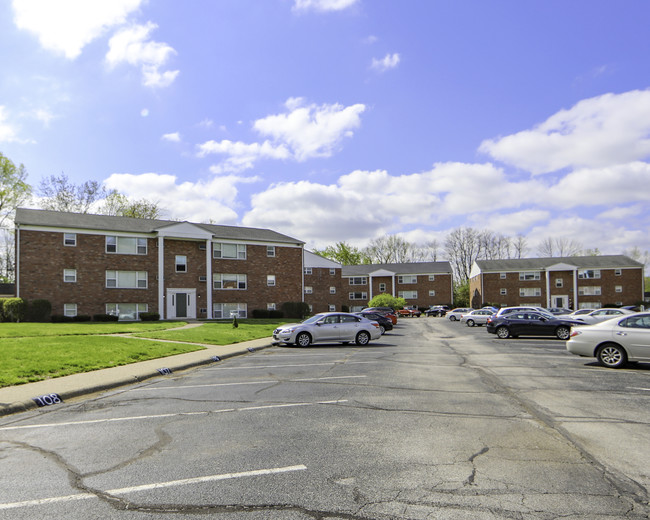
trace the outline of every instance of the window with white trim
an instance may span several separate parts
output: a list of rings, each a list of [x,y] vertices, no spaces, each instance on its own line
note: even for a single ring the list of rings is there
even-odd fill
[[[140,314],[143,313],[148,312],[148,303],[107,303],[105,306],[107,315],[118,316],[118,320],[123,321],[136,321],[140,319]]]
[[[331,286],[329,289],[329,293],[332,294],[336,294],[336,288],[335,286]]]
[[[63,315],[69,317],[73,317],[77,316],[77,304],[75,303],[65,303],[64,306],[64,310]]]
[[[618,268],[616,269],[615,270],[615,276],[621,276],[622,274],[622,269]]]
[[[563,279],[561,278],[556,278],[555,281],[555,287],[558,288],[562,288],[563,286]]]
[[[500,295],[507,295],[507,288],[501,288],[500,291]]]
[[[578,288],[578,294],[584,296],[602,295],[601,294],[601,286],[584,286]]]
[[[178,273],[182,273],[187,272],[188,268],[187,261],[187,256],[185,255],[176,255],[175,258],[175,271]]]
[[[67,246],[76,246],[77,244],[77,237],[76,233],[64,233],[64,245]]]
[[[618,293],[622,293],[623,291],[623,286],[621,285],[616,285],[615,288],[615,292]]]
[[[246,244],[218,243],[213,243],[213,258],[228,259],[232,259],[245,260],[247,255],[246,248]]]
[[[276,276],[274,275],[267,275],[267,286],[275,286],[276,284]]]
[[[306,293],[304,294],[312,294],[313,292],[313,287],[311,286],[305,286],[304,292]]]
[[[429,275],[428,278],[429,281],[435,281],[435,275]]]
[[[519,280],[521,281],[525,281],[540,280],[540,272],[538,271],[526,271],[524,272],[520,272],[519,275]]]
[[[386,283],[383,283],[383,282],[379,284],[379,291],[382,292],[386,292]]]
[[[398,283],[403,284],[416,284],[417,282],[417,275],[401,275],[399,276],[398,277]]]
[[[145,238],[128,237],[110,236],[106,236],[106,253],[130,254],[147,255],[147,239]]]
[[[367,285],[368,281],[367,282],[367,277],[350,277],[349,280],[349,285]]]
[[[234,290],[247,290],[247,274],[235,274],[217,273],[213,273],[213,289]]]
[[[276,309],[276,303],[267,303],[267,310],[271,311],[275,311]]]
[[[398,291],[398,297],[406,299],[417,299],[418,295],[418,291]]]
[[[602,307],[601,302],[580,302],[579,305],[579,309],[598,309]]]
[[[276,250],[275,246],[268,246],[267,244],[267,257],[275,257],[276,255]]]
[[[213,303],[213,318],[218,319],[224,318],[228,319],[235,316],[239,318],[247,318],[247,303]]]
[[[106,273],[106,288],[122,288],[145,289],[148,287],[148,273],[145,271],[129,271],[107,270]]]
[[[434,297],[436,293],[435,294],[435,290],[429,290],[429,295],[430,297]]]
[[[77,273],[76,269],[64,269],[63,272],[63,278],[64,282],[69,283],[75,283],[77,280]]]
[[[367,300],[368,296],[367,292],[350,292],[349,295],[349,300]]]
[[[336,310],[336,305],[332,304],[329,304],[328,307],[328,311],[331,312],[335,312]]]
[[[336,269],[334,268],[330,268],[329,270],[329,274],[332,276],[336,275]]]
[[[506,279],[507,275],[507,273],[503,272],[501,272],[500,275],[500,279]]]
[[[520,297],[530,297],[541,296],[541,288],[521,288],[520,287],[519,292]]]
[[[589,269],[585,269],[583,270],[579,270],[578,273],[578,278],[581,279],[600,279],[601,275],[601,274],[600,270]]]
[[[312,268],[310,267],[305,267],[304,270],[304,274],[307,275],[311,275],[312,273]]]

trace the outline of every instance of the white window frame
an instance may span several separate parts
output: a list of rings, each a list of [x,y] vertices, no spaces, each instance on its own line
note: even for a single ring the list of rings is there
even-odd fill
[[[623,291],[623,286],[621,285],[616,285],[615,288],[615,292],[618,293],[622,293]]]
[[[335,268],[331,268],[329,269],[329,273],[331,276],[335,276],[336,274],[336,270]]]
[[[214,319],[231,319],[231,312],[237,313],[237,318],[247,318],[247,303],[213,303],[212,315]]]
[[[381,282],[380,284],[379,282],[379,291],[382,292],[386,292],[386,284],[385,282]]]
[[[540,280],[541,276],[540,271],[524,271],[519,273],[519,280],[522,281],[533,281]]]
[[[213,244],[213,258],[219,259],[234,260],[246,260],[247,256],[247,248],[246,244],[236,243],[227,243],[217,242]],[[229,250],[234,248],[234,256],[224,256],[224,247]],[[228,254],[232,255],[233,253],[229,251]]]
[[[64,303],[64,306],[63,315],[67,317],[76,317],[77,315],[77,311],[78,307],[76,303]]]
[[[65,246],[72,247],[76,247],[77,243],[77,234],[75,233],[64,233],[63,238],[64,247]]]
[[[431,281],[435,281],[435,275],[429,275],[428,280]]]
[[[578,271],[578,279],[600,279],[601,277],[601,271],[598,269],[584,269]]]
[[[622,274],[622,269],[618,268],[616,269],[615,270],[615,276],[621,276]]]
[[[562,288],[563,286],[563,279],[561,278],[556,278],[555,281],[555,287],[558,288]]]
[[[275,246],[267,245],[267,257],[275,257],[276,255],[276,248]]]
[[[349,280],[349,285],[367,285],[368,283],[368,278],[366,277],[350,277]]]
[[[500,279],[506,279],[507,275],[507,273],[503,272],[501,272],[500,275]]]
[[[187,273],[188,271],[188,259],[187,255],[175,255],[175,272],[178,273]],[[181,267],[180,269],[178,268]]]
[[[519,296],[522,297],[537,297],[541,296],[541,288],[537,287],[532,287],[534,288],[519,288]]]
[[[330,294],[336,294],[336,287],[334,286],[330,286],[329,291]]]
[[[134,314],[134,320],[124,320],[126,321],[136,321],[140,319],[140,314],[148,312],[148,303],[106,303],[105,308],[106,314],[120,317],[126,314]],[[121,305],[122,309],[119,309]],[[132,306],[134,306],[132,311]]]
[[[267,286],[271,287],[276,286],[276,276],[273,274],[269,274],[271,275],[267,275]]]
[[[349,292],[349,300],[367,300],[368,296],[367,292]]]
[[[332,304],[329,304],[328,307],[328,312],[335,312],[336,310],[336,305]]]
[[[507,295],[507,288],[500,288],[500,295]]]
[[[305,292],[305,294],[313,294],[313,287],[311,286],[305,286],[304,290]]]
[[[602,295],[602,290],[601,286],[580,286],[582,287],[578,287],[578,295],[581,296],[598,296]]]
[[[136,271],[114,270],[106,270],[105,275],[105,287],[111,289],[148,289],[148,275],[147,271]],[[126,285],[124,281],[128,275],[130,277],[135,276],[135,286]],[[122,281],[120,284],[120,274],[122,274]]]
[[[417,275],[399,275],[398,278],[398,283],[401,284],[417,284]]]
[[[313,273],[312,268],[310,267],[305,267],[304,270],[304,274],[307,275],[312,275]]]
[[[126,237],[111,235],[107,235],[105,238],[105,252],[111,254],[121,254],[146,255],[148,248],[146,238],[136,237]]]
[[[276,309],[276,303],[267,303],[267,310],[271,311],[275,311]]]
[[[213,273],[213,290],[247,290],[247,274],[222,273]],[[224,281],[230,284],[234,283],[236,287],[224,287]]]
[[[75,269],[64,269],[63,272],[63,279],[64,283],[76,283],[77,281],[77,270]]]
[[[431,297],[435,297],[436,293],[435,290],[429,290],[429,296]]]
[[[403,298],[406,300],[410,300],[417,299],[418,297],[418,292],[417,290],[414,290],[410,291],[398,291],[398,297]]]

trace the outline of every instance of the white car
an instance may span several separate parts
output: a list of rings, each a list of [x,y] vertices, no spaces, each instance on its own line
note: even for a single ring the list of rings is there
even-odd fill
[[[472,308],[454,308],[446,313],[445,316],[446,317],[451,321],[459,321],[462,317],[463,315],[468,313],[475,309]]]
[[[569,352],[580,356],[595,357],[601,365],[611,368],[618,368],[623,366],[629,361],[650,361],[650,313],[642,312],[622,315],[617,318],[612,319],[588,326],[578,326],[572,327],[570,338],[567,342],[566,347]]]
[[[380,325],[376,322],[350,313],[336,312],[329,312],[315,315],[299,323],[283,325],[273,331],[273,341],[277,344],[294,344],[305,347],[318,342],[338,342],[347,344],[353,341],[358,345],[366,345],[369,341],[377,339],[381,336]]]
[[[484,325],[485,325],[489,317],[490,317],[495,313],[491,310],[487,309],[478,309],[470,312],[466,314],[463,314],[460,321],[470,327]]]
[[[586,314],[578,315],[571,318],[583,322],[586,324],[593,324],[625,315],[633,314],[634,312],[626,309],[612,308],[601,308],[603,309],[598,309]]]
[[[544,314],[551,314],[548,310],[542,307],[530,306],[513,306],[509,307],[500,307],[496,313],[496,317],[500,317],[507,314],[515,312],[524,312],[529,311],[540,312]]]

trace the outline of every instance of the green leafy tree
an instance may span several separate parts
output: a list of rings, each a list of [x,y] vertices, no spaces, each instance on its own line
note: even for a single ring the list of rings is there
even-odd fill
[[[161,211],[157,203],[142,199],[134,201],[129,200],[125,195],[121,194],[116,190],[112,190],[106,197],[99,211],[102,214],[108,215],[147,219],[158,219],[161,215]]]
[[[376,296],[369,302],[368,307],[390,307],[396,310],[404,308],[406,304],[406,299],[399,297],[395,297],[387,293],[383,293]]]
[[[314,253],[345,265],[353,265],[370,264],[371,262],[367,254],[355,246],[350,245],[345,242],[339,242],[332,246],[328,246],[323,250],[314,250]]]
[[[470,292],[469,281],[462,283],[454,283],[454,305],[460,307],[470,307]]]
[[[27,174],[23,165],[21,164],[17,167],[12,161],[0,153],[0,227],[4,226],[7,220],[11,220],[16,208],[27,202],[31,198],[32,190],[31,186],[26,182]]]

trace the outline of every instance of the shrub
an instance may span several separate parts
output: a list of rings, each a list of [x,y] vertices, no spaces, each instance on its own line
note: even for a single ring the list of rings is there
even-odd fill
[[[310,310],[308,304],[304,302],[286,302],[282,304],[281,308],[284,316],[288,318],[295,318],[302,319],[310,314]]]
[[[266,309],[254,309],[252,312],[252,317],[255,319],[266,319],[270,317],[270,313],[272,312]]]
[[[99,322],[111,322],[118,321],[119,317],[117,315],[103,314],[94,314],[93,316],[93,320]]]
[[[160,314],[156,312],[144,312],[139,314],[140,320],[143,321],[159,321],[160,319]]]
[[[0,322],[2,322],[7,321],[7,317],[5,316],[4,309],[4,302],[9,298],[0,298]]]
[[[8,298],[4,300],[3,308],[4,314],[7,320],[13,322],[17,322],[24,321],[26,315],[27,309],[27,303],[24,299],[20,298]]]
[[[77,315],[72,318],[72,321],[77,322],[84,322],[91,321],[91,316],[89,315]]]
[[[46,299],[36,299],[28,303],[27,320],[33,322],[44,322],[49,321],[52,307],[50,301]]]
[[[269,318],[274,319],[280,319],[284,317],[284,315],[282,311],[278,310],[270,310],[269,313]]]
[[[74,321],[74,318],[72,317],[62,315],[54,314],[55,315],[51,315],[51,319],[52,323],[66,323]]]

